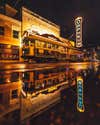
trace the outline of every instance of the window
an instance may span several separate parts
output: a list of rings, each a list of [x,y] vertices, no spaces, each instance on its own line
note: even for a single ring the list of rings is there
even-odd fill
[[[13,30],[13,38],[19,38],[19,31]]]
[[[0,35],[4,35],[4,27],[2,26],[0,26]]]
[[[10,81],[13,82],[15,82],[19,80],[19,73],[18,72],[15,72],[11,73]]]
[[[48,43],[48,47],[50,50],[51,46],[51,43]]]
[[[30,72],[24,72],[23,75],[23,82],[24,80],[29,81],[30,77]]]
[[[23,55],[28,54],[29,54],[30,51],[29,48],[24,48],[23,50],[22,48]]]
[[[12,99],[19,97],[18,96],[18,90],[13,90],[12,93]]]

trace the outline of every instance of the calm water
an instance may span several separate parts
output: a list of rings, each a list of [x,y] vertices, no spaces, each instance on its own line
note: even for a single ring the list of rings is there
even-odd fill
[[[66,90],[62,93],[62,97],[61,102],[54,107],[45,112],[39,116],[35,118],[30,119],[32,120],[27,120],[25,124],[23,125],[100,125],[100,66],[91,65],[87,66],[88,67],[78,69],[79,67],[78,65],[78,68],[74,67],[70,67],[70,70],[73,70],[75,77],[78,75],[80,75],[83,77],[84,83],[84,99],[85,111],[82,113],[78,112],[76,107],[77,99],[76,86],[73,87]],[[80,67],[82,67],[81,64]]]

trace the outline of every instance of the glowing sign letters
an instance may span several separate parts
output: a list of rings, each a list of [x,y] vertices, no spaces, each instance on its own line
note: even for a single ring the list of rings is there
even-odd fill
[[[78,76],[77,79],[77,110],[80,112],[84,112],[84,108],[83,99],[83,80],[81,76]]]
[[[75,19],[76,33],[76,47],[82,47],[82,17],[78,17]]]

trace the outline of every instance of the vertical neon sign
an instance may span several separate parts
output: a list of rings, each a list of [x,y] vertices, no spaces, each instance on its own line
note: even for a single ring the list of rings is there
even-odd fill
[[[76,34],[76,47],[79,47],[77,48],[82,47],[82,17],[77,17],[75,20]]]
[[[85,108],[84,110],[83,96],[83,80],[81,76],[78,76],[77,79],[77,110],[80,112],[84,112]]]

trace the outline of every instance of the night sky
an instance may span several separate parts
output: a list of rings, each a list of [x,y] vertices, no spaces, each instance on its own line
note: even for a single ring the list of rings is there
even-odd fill
[[[17,8],[21,6],[22,4],[29,9],[40,15],[45,18],[55,23],[61,27],[61,35],[66,38],[70,38],[71,40],[75,40],[75,30],[74,19],[78,16],[82,16],[83,18],[83,42],[84,46],[90,46],[96,44],[96,45],[100,45],[100,33],[99,29],[100,25],[100,0],[22,0],[7,0],[5,1],[11,4],[9,5],[12,5],[16,7]],[[70,37],[73,33],[73,37],[71,39]]]

